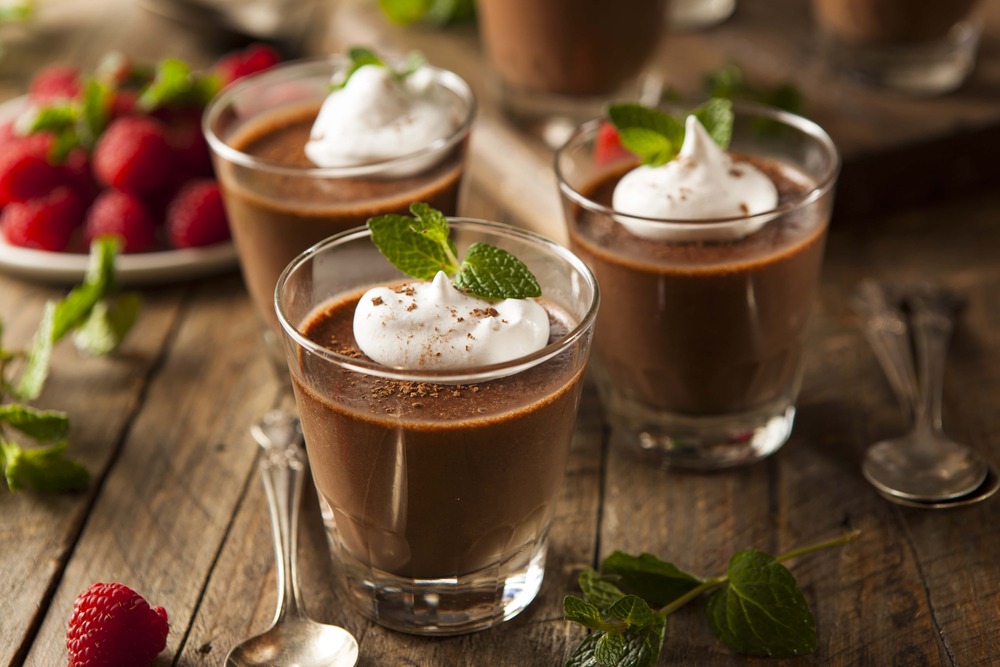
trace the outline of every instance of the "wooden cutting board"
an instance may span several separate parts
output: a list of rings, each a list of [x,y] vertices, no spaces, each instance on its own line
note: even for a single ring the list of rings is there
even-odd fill
[[[685,96],[703,95],[703,78],[732,62],[740,67],[748,81],[761,86],[790,82],[804,94],[807,115],[829,131],[842,153],[843,167],[834,215],[836,224],[849,224],[910,207],[1000,188],[1000,170],[995,166],[1000,152],[1000,2],[987,0],[985,29],[976,70],[961,90],[937,97],[914,97],[871,88],[828,71],[818,54],[808,3],[803,0],[740,0],[733,16],[720,26],[698,33],[668,34],[653,64],[669,87]],[[563,240],[562,216],[552,169],[552,153],[541,142],[516,130],[498,111],[489,68],[481,53],[475,27],[397,26],[387,21],[372,0],[341,0],[323,36],[311,48],[319,52],[337,51],[359,43],[390,51],[420,50],[433,63],[455,71],[468,80],[477,93],[479,112],[472,142],[468,174],[471,187],[485,191],[512,212],[513,221]]]

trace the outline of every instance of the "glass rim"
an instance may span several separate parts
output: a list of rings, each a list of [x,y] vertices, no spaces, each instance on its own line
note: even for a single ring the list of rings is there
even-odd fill
[[[678,226],[688,230],[703,228],[710,229],[753,223],[762,225],[773,218],[804,207],[823,197],[834,187],[841,167],[841,157],[832,138],[816,123],[802,116],[773,107],[757,103],[737,100],[733,102],[734,113],[738,115],[753,115],[780,122],[797,130],[816,140],[830,158],[830,164],[817,180],[815,185],[804,192],[794,196],[772,209],[749,215],[694,219],[650,217],[624,213],[592,200],[571,185],[560,167],[561,158],[572,147],[585,137],[595,134],[605,119],[595,118],[578,125],[566,140],[554,153],[553,166],[560,192],[571,201],[588,211],[619,219],[632,220],[644,223]]]
[[[306,337],[285,313],[281,296],[282,289],[292,275],[315,256],[332,248],[370,236],[372,232],[366,227],[356,227],[333,235],[307,249],[289,263],[278,278],[274,292],[273,305],[281,328],[297,345],[312,354],[319,356],[343,369],[390,380],[423,382],[435,384],[473,384],[509,376],[543,363],[575,345],[594,325],[601,297],[596,277],[585,263],[568,249],[556,242],[538,233],[503,223],[468,217],[447,217],[451,229],[473,228],[540,245],[566,262],[590,286],[593,296],[585,313],[565,336],[539,350],[506,362],[478,366],[468,369],[425,370],[386,366],[373,361],[340,354]],[[316,303],[311,313],[321,304]]]
[[[381,174],[390,169],[398,169],[412,163],[425,160],[430,156],[445,152],[468,135],[476,114],[477,102],[475,95],[468,83],[456,73],[433,65],[425,65],[433,73],[435,83],[456,94],[467,105],[462,120],[451,133],[418,150],[402,156],[368,162],[358,165],[330,167],[296,167],[262,159],[234,148],[217,134],[214,128],[224,109],[230,108],[236,98],[253,85],[279,82],[291,73],[306,73],[313,69],[330,68],[330,75],[350,62],[346,56],[335,54],[330,56],[292,60],[243,78],[224,89],[209,102],[203,114],[201,124],[202,132],[213,152],[230,163],[278,175],[332,179],[354,178]]]

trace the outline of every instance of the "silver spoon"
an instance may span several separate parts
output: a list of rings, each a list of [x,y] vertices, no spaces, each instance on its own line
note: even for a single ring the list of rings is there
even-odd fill
[[[285,412],[276,410],[269,413],[251,427],[251,435],[265,450],[260,467],[269,507],[277,566],[278,599],[276,612],[271,627],[263,633],[242,642],[230,651],[226,660],[226,667],[353,667],[357,663],[359,649],[356,639],[345,629],[312,621],[304,612],[300,594],[297,567],[297,534],[298,516],[306,459],[300,443],[302,437],[298,418]]]
[[[954,306],[940,290],[926,288],[913,292],[907,299],[912,311],[912,321],[918,356],[921,392],[913,428],[908,434],[876,443],[867,450],[862,469],[864,475],[880,492],[902,498],[921,501],[942,501],[966,495],[981,485],[988,472],[987,463],[977,452],[948,438],[941,430],[941,403],[947,346],[951,331]]]

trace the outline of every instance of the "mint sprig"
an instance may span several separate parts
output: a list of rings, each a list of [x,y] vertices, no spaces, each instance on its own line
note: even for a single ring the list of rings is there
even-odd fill
[[[33,401],[39,397],[49,374],[54,346],[69,333],[75,332],[74,340],[79,350],[92,354],[108,354],[121,342],[138,316],[139,296],[133,293],[118,293],[114,264],[119,248],[119,242],[110,236],[95,240],[91,247],[90,264],[84,281],[61,300],[47,302],[30,350],[26,352],[8,350],[0,344],[0,466],[10,490],[49,493],[84,490],[89,482],[89,474],[83,466],[67,457],[66,452],[70,423],[68,415],[60,411],[44,410],[7,400]],[[19,361],[19,373],[15,380],[10,372]],[[24,447],[24,440],[34,440],[34,446]]]
[[[608,106],[607,116],[618,132],[621,143],[625,148],[639,156],[643,164],[651,166],[660,166],[674,159],[682,147],[685,134],[685,124],[683,118],[674,117],[661,110],[632,103],[615,103]],[[732,103],[729,99],[713,98],[691,112],[700,121],[714,141],[723,149],[727,148],[732,135],[733,123]]]
[[[470,295],[489,300],[520,299],[541,296],[541,289],[535,277],[522,262],[505,250],[488,244],[478,242],[470,245],[463,260],[459,261],[456,247],[449,235],[449,226],[445,216],[425,203],[418,202],[409,207],[414,217],[393,214],[374,217],[367,222],[374,243],[386,259],[406,275],[421,280],[431,280],[440,270],[451,278],[454,286]]]
[[[351,77],[362,67],[370,65],[387,68],[397,81],[402,81],[426,63],[425,59],[419,52],[411,52],[403,63],[401,69],[394,69],[382,58],[369,48],[356,46],[348,49],[347,56],[351,62],[343,74],[341,80],[331,85],[331,90],[338,90],[346,86]]]
[[[814,617],[791,572],[780,563],[786,560],[856,540],[861,532],[853,531],[838,538],[775,556],[752,549],[737,552],[730,561],[726,574],[711,579],[691,575],[651,554],[630,555],[615,551],[602,562],[603,575],[590,567],[581,573],[578,581],[585,598],[567,596],[564,600],[564,617],[591,630],[566,662],[566,667],[653,667],[658,661],[665,639],[666,617],[707,592],[706,618],[713,634],[733,651],[751,655],[782,658],[809,654],[816,650],[818,643]]]

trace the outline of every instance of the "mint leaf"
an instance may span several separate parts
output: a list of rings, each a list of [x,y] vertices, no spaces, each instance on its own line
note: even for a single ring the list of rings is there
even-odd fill
[[[616,575],[618,581],[624,590],[641,595],[646,600],[653,604],[662,606],[671,602],[701,584],[703,580],[687,573],[649,553],[643,553],[638,556],[633,556],[616,550],[603,561],[601,569],[605,574]]]
[[[3,459],[7,483],[11,491],[29,491],[39,493],[56,493],[85,490],[89,481],[90,474],[84,467],[65,456],[66,442],[60,442],[43,448],[23,449],[11,442],[0,440],[0,453]]]
[[[566,619],[580,624],[592,630],[600,629],[604,623],[599,609],[596,605],[571,595],[564,597],[563,605],[564,613]]]
[[[706,612],[710,627],[718,639],[736,651],[753,655],[776,657],[791,657],[811,653],[816,650],[818,643],[813,615],[792,574],[772,556],[756,550],[749,549],[735,553],[728,567],[728,582],[709,596]]]
[[[713,98],[692,112],[715,142],[723,149],[727,148],[732,136],[734,120],[731,101],[726,99]]]
[[[92,309],[89,316],[74,336],[74,342],[81,351],[97,356],[108,354],[118,347],[137,320],[141,307],[141,299],[137,293],[130,292],[113,298],[100,301]]]
[[[647,602],[638,596],[632,595],[627,595],[614,603],[607,609],[606,613],[609,618],[622,621],[631,626],[643,627],[652,622],[654,613]]]
[[[671,116],[657,109],[630,103],[610,104],[607,111],[608,117],[617,130],[623,146],[640,157],[643,163],[652,166],[659,166],[673,159],[681,148],[684,136],[684,124]]]
[[[458,269],[454,251],[449,249],[448,244],[420,231],[419,227],[415,227],[413,219],[399,215],[382,215],[368,220],[367,227],[371,230],[372,240],[381,252],[395,267],[408,276],[423,280],[431,280],[440,270],[450,275]]]
[[[666,615],[657,611],[647,625],[640,627],[633,626],[621,633],[613,632],[593,632],[580,643],[566,663],[566,667],[654,667],[659,659],[665,637],[665,629]]]
[[[34,400],[40,395],[49,372],[53,342],[53,329],[56,304],[50,301],[45,306],[41,321],[34,337],[33,342],[19,380],[14,392],[17,397],[26,400]]]
[[[106,85],[95,79],[89,79],[84,87],[81,112],[77,122],[77,132],[83,145],[87,147],[94,147],[106,127],[110,117],[113,93]]]
[[[475,0],[379,0],[379,5],[386,16],[391,20],[400,24],[406,25],[419,21],[440,25],[460,22],[468,20],[475,16]]]
[[[488,299],[519,299],[541,296],[541,289],[532,273],[522,262],[505,250],[483,243],[473,243],[469,248],[457,274],[454,279],[455,287],[478,297]]]
[[[0,422],[5,423],[36,440],[47,442],[64,439],[68,433],[69,425],[68,417],[64,412],[38,410],[25,406],[13,404],[0,405]]]
[[[685,133],[685,122],[658,109],[631,103],[610,104],[606,114],[618,132],[621,143],[627,149],[639,156],[643,164],[654,167],[663,165],[675,158],[683,144]],[[728,146],[732,133],[733,117],[731,102],[724,99],[713,99],[691,112],[696,116],[716,143],[724,149]]]
[[[627,646],[626,639],[621,633],[606,633],[601,634],[598,638],[594,650],[594,657],[601,665],[619,665],[627,653]]]
[[[398,215],[384,215],[369,219],[367,223],[373,242],[384,256],[398,269],[408,276],[423,280],[430,280],[441,270],[451,277],[456,288],[483,299],[527,298],[541,296],[541,289],[536,279],[522,262],[505,250],[483,243],[473,243],[469,248],[463,261],[459,263],[455,244],[450,238],[447,218],[443,214],[419,201],[410,207],[414,218]]]
[[[203,107],[219,89],[219,78],[210,75],[204,76],[194,73],[188,64],[178,58],[169,58],[162,61],[156,66],[153,80],[143,89],[136,102],[137,106],[144,111],[149,112],[166,106],[190,106]]]
[[[625,593],[608,581],[593,568],[585,568],[578,576],[578,583],[587,600],[601,609],[606,609],[619,600],[625,597]]]

